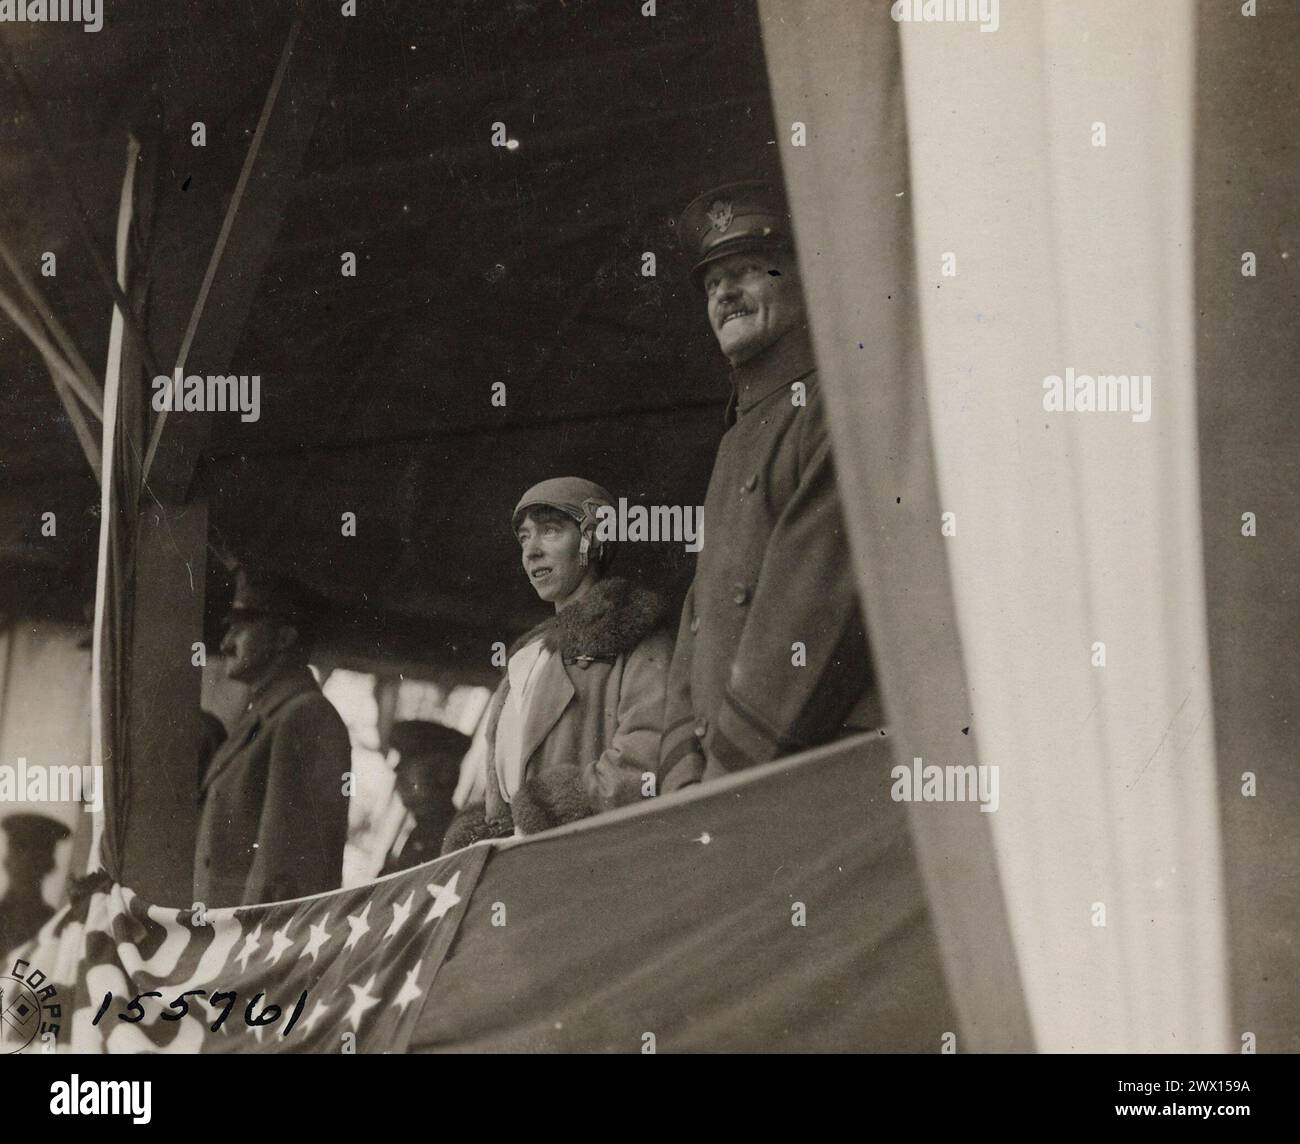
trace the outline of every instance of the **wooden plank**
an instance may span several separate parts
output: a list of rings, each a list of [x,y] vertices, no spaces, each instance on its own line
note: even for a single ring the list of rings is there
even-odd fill
[[[137,534],[128,705],[130,783],[121,859],[122,881],[150,900],[179,907],[190,904],[194,845],[197,829],[197,780],[201,669],[192,665],[192,643],[202,638],[208,522],[207,502],[197,501],[181,507],[151,504],[140,515]]]
[[[193,850],[197,824],[197,774],[201,672],[192,662],[193,645],[202,639],[208,540],[208,505],[190,495],[190,483],[209,433],[211,413],[189,413],[155,425],[153,465],[143,482],[135,552],[128,703],[129,770],[120,878],[153,901],[185,906],[191,899]],[[282,55],[273,96],[266,101],[255,148],[251,148],[239,178],[244,192],[220,223],[202,281],[195,282],[195,262],[172,257],[182,242],[192,241],[181,206],[162,202],[156,225],[147,236],[148,268],[132,302],[145,308],[148,328],[169,361],[186,360],[191,372],[220,373],[227,371],[278,229],[280,218],[326,90],[348,21],[320,8],[316,17],[304,22]],[[154,124],[154,155],[161,170],[180,156],[165,152],[160,140],[183,138],[174,128],[187,112],[172,106],[166,123]],[[124,362],[124,375],[137,379],[136,394],[149,392],[138,354]]]
[[[183,339],[173,362],[180,361],[188,371],[205,375],[227,373],[282,221],[283,213],[331,79],[349,21],[327,7],[317,9],[291,32],[272,83],[234,198],[216,240],[206,273],[188,318]],[[161,502],[180,504],[187,498],[198,459],[211,433],[210,413],[190,414],[178,418],[161,414],[152,432],[146,463],[146,480],[151,495]],[[160,264],[158,270],[166,276],[169,268]]]

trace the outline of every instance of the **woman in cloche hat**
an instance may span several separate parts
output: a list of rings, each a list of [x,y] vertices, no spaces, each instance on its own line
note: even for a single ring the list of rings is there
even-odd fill
[[[484,802],[466,807],[451,824],[443,844],[444,854],[485,838],[534,833],[653,795],[661,738],[666,676],[673,648],[665,603],[657,594],[607,573],[612,552],[608,543],[597,538],[598,511],[614,503],[606,490],[585,479],[568,477],[546,480],[525,492],[511,516],[524,572],[540,598],[554,606],[555,615],[528,633],[511,649],[505,674],[493,697],[486,718],[486,788]]]

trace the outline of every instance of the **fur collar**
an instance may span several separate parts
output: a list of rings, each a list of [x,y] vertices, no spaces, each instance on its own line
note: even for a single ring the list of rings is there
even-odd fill
[[[666,602],[659,594],[622,578],[610,577],[599,581],[582,597],[522,637],[510,653],[541,637],[548,649],[565,657],[611,657],[630,652],[647,636],[668,621]]]

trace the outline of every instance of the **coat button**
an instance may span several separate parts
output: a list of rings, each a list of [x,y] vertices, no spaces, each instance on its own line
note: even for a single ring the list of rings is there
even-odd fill
[[[707,719],[701,718],[694,728],[694,733],[696,738],[702,741],[706,736],[708,729],[708,723]]]
[[[758,481],[757,474],[751,474],[742,486],[742,491],[747,493],[755,491]]]
[[[739,606],[745,605],[748,601],[750,597],[750,590],[744,583],[737,583],[734,588],[733,593],[733,600]]]
[[[698,633],[700,626],[700,619],[698,615],[695,615],[691,621],[689,627],[692,634]]]

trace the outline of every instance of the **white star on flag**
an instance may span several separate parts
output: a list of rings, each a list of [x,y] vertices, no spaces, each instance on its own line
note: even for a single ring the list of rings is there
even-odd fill
[[[365,908],[360,915],[349,915],[346,919],[351,931],[345,943],[344,950],[345,952],[357,944],[360,940],[371,928],[367,920],[370,905],[367,901]]]
[[[241,973],[246,971],[248,961],[256,951],[261,939],[261,927],[260,923],[253,931],[245,937],[244,945],[235,960],[240,963]]]
[[[277,962],[287,949],[291,947],[297,940],[287,936],[287,925],[273,935],[271,949],[263,961],[274,963]]]
[[[404,903],[393,905],[393,918],[383,936],[387,938],[396,934],[409,917],[412,907],[414,895],[413,889],[408,895]]]
[[[380,1003],[380,998],[370,994],[369,990],[375,983],[376,975],[372,974],[369,980],[362,986],[351,984],[347,987],[353,992],[354,1000],[345,1017],[352,1025],[354,1030],[359,1030],[360,1021],[365,1012],[374,1006]]]
[[[150,984],[157,1001],[145,1004],[145,1021],[121,1028],[114,1017],[90,1030],[94,1001],[77,1012],[77,1051],[194,1052],[262,1053],[349,1049],[379,1054],[407,1050],[417,1018],[428,1003],[442,957],[473,894],[488,851],[480,846],[429,867],[404,872],[375,886],[336,891],[291,902],[266,903],[212,911],[201,927],[182,911],[150,904],[116,883],[83,903],[87,916],[69,923],[57,942],[37,938],[42,960],[66,959],[61,975],[77,996],[121,998]],[[184,996],[189,1010],[173,1027],[149,1018],[164,1010],[167,998]],[[14,998],[6,988],[0,1008]]]
[[[408,971],[406,978],[400,990],[390,1006],[399,1008],[403,1014],[406,1007],[410,1002],[418,1000],[423,996],[423,992],[416,983],[421,967],[418,963],[415,967]]]
[[[328,1009],[330,1003],[318,999],[312,1008],[302,1020],[298,1027],[302,1029],[304,1035],[309,1035],[314,1024],[318,1022]]]
[[[303,956],[310,956],[314,962],[321,948],[329,941],[331,936],[324,922],[310,926],[310,937],[302,952]]]
[[[444,887],[434,883],[428,884],[427,891],[434,897],[434,901],[425,919],[426,923],[443,917],[453,907],[461,901],[460,897],[456,895],[455,890],[460,874],[458,869]]]

